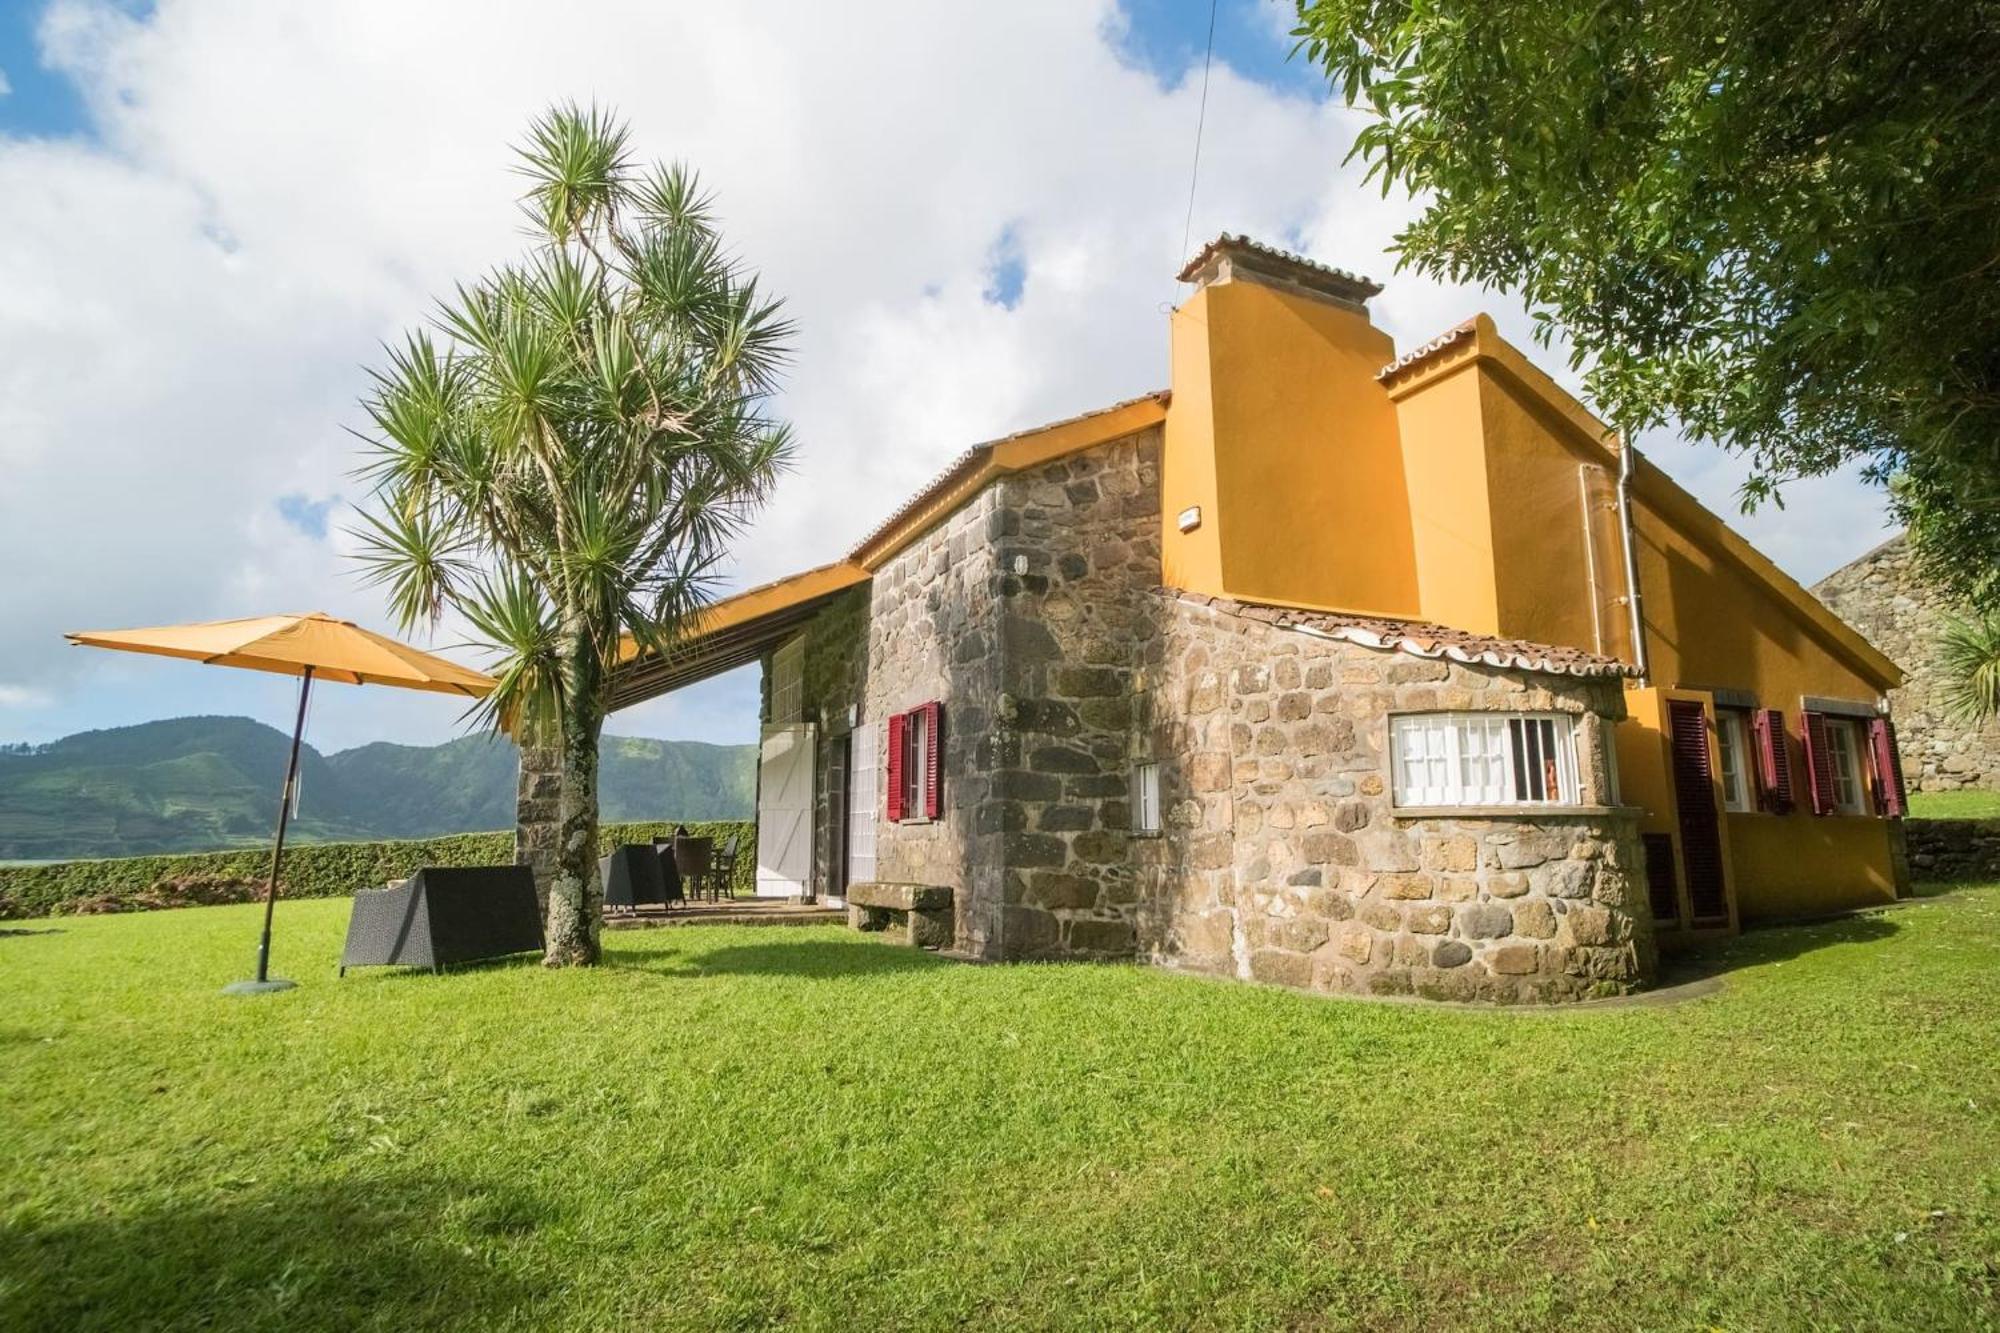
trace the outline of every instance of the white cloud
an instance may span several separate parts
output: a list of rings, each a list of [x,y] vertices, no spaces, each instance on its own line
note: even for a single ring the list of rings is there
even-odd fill
[[[80,85],[98,138],[0,144],[0,544],[0,612],[0,675],[51,696],[44,732],[187,709],[285,715],[286,690],[65,652],[60,630],[322,606],[380,625],[381,604],[323,542],[280,512],[283,497],[353,496],[355,402],[380,342],[422,318],[430,296],[519,248],[508,149],[531,114],[559,97],[594,98],[626,114],[643,153],[691,160],[717,192],[731,243],[791,300],[802,338],[785,405],[803,440],[801,464],[739,555],[737,577],[753,582],[831,557],[970,442],[1162,386],[1199,81],[1161,82],[1117,58],[1112,0],[941,7],[915,0],[700,7],[617,0],[553,6],[378,1],[164,0],[140,19],[110,0],[59,0],[43,18],[44,54]],[[1231,229],[1305,244],[1315,256],[1389,281],[1377,317],[1405,345],[1486,306],[1523,340],[1527,325],[1513,303],[1395,275],[1383,249],[1409,205],[1382,199],[1341,164],[1353,126],[1346,111],[1249,82],[1219,60],[1211,78],[1195,237]],[[1824,484],[1840,528],[1793,511],[1741,524],[1788,566],[1814,575],[1871,543],[1880,506],[1849,482]],[[439,737],[456,716],[435,701],[370,691],[327,692],[318,707],[322,743]],[[731,682],[614,720],[613,728],[745,734],[754,691]],[[1657,454],[1711,504],[1727,507],[1741,469],[1714,453]],[[1025,268],[1013,309],[982,299],[1003,233]]]
[[[11,94],[13,90],[4,70],[0,68],[0,96],[6,96]]]
[[[44,691],[0,683],[0,708],[28,708],[45,706],[51,699]]]

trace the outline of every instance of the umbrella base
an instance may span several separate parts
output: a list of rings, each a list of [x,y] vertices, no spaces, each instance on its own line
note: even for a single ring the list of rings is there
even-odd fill
[[[295,988],[297,983],[288,979],[272,978],[264,981],[248,980],[234,982],[224,987],[221,992],[226,995],[247,995],[279,992]]]

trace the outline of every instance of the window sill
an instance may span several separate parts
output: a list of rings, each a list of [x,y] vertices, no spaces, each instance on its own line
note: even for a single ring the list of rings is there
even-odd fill
[[[1601,818],[1619,816],[1639,816],[1642,812],[1638,807],[1593,805],[1556,805],[1515,804],[1504,805],[1425,806],[1395,807],[1391,810],[1392,817],[1401,820],[1449,818],[1499,818],[1532,820],[1554,818]]]

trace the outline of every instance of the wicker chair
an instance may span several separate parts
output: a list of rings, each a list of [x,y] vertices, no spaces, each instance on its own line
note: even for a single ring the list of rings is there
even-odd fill
[[[341,976],[349,966],[427,966],[435,973],[448,965],[541,950],[545,947],[540,910],[531,869],[522,865],[486,867],[424,868],[402,884],[356,893],[340,969]]]
[[[715,853],[710,870],[720,891],[725,893],[732,901],[736,896],[734,891],[737,868],[737,859],[740,835],[733,833],[719,851]]]
[[[629,844],[619,846],[600,860],[600,870],[605,892],[606,911],[621,910],[634,913],[638,907],[651,905],[668,906],[683,897],[677,877],[670,885],[662,870],[662,859],[649,844]]]
[[[691,899],[699,898],[705,890],[711,898],[717,897],[716,887],[710,880],[715,841],[711,837],[676,836],[673,845],[673,856],[678,871]]]

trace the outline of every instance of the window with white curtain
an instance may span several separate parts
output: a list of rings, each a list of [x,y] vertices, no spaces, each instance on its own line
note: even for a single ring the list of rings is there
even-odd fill
[[[1863,786],[1856,724],[1844,720],[1829,718],[1826,727],[1833,770],[1835,805],[1841,814],[1858,815],[1866,813],[1863,798]]]
[[[1398,715],[1390,719],[1394,804],[1413,807],[1578,804],[1580,800],[1572,718],[1562,714],[1438,713]]]
[[[1138,764],[1132,772],[1131,817],[1134,832],[1140,834],[1156,834],[1162,831],[1162,819],[1160,785],[1160,768],[1157,762],[1148,761]]]
[[[1732,708],[1718,708],[1715,714],[1721,777],[1725,809],[1734,812],[1747,812],[1753,809],[1749,783],[1747,730],[1744,714]]]

